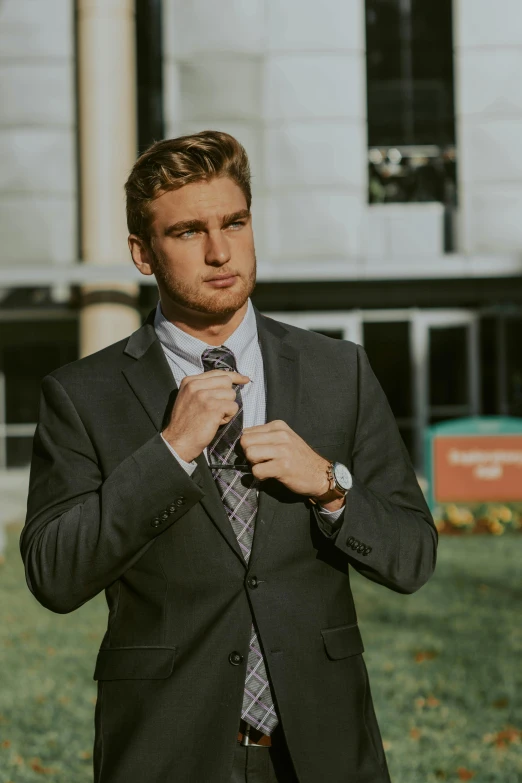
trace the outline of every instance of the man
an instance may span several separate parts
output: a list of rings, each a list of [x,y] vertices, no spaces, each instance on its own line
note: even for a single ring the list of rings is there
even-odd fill
[[[403,594],[418,590],[434,572],[437,534],[384,395],[361,347],[282,324],[260,314],[250,301],[256,274],[248,161],[243,147],[227,134],[209,131],[155,144],[136,162],[126,186],[130,249],[135,265],[145,275],[155,275],[161,300],[142,328],[123,341],[52,373],[43,380],[40,420],[35,438],[27,519],[21,542],[29,587],[42,604],[55,612],[70,612],[105,589],[110,615],[95,670],[98,687],[94,767],[96,783],[262,783],[274,780],[305,783],[384,783],[390,780],[373,706],[349,577],[350,564],[369,579]]]

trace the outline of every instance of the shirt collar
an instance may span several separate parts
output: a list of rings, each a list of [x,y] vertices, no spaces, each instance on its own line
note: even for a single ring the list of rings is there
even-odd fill
[[[160,302],[158,302],[155,315],[154,326],[157,336],[164,349],[186,360],[199,367],[203,372],[203,366],[201,355],[206,348],[213,347],[184,331],[166,319],[161,309]],[[243,359],[253,343],[257,338],[257,324],[254,310],[250,297],[249,299],[246,313],[239,325],[223,344],[233,352],[238,368],[243,364]]]

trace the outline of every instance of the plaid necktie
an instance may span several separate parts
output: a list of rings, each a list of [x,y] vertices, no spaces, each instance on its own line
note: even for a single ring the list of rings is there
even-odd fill
[[[208,460],[223,503],[245,560],[248,563],[252,547],[257,509],[257,479],[243,466],[247,465],[245,454],[239,443],[243,428],[243,408],[240,385],[234,385],[239,410],[227,424],[219,427],[216,434],[208,447]],[[270,734],[279,722],[276,713],[265,664],[255,628],[252,623],[241,717],[249,724],[266,734]],[[227,347],[212,347],[205,350],[202,355],[204,371],[219,369],[238,371],[234,355]],[[214,465],[227,465],[227,467],[211,467]]]

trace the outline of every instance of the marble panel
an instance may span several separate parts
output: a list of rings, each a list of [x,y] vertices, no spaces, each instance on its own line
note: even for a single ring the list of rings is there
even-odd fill
[[[522,183],[510,184],[504,183],[500,185],[484,186],[477,186],[470,194],[471,209],[472,245],[468,250],[475,252],[514,252],[519,254],[522,246]]]
[[[261,53],[264,47],[265,35],[265,0],[221,0],[217,2],[211,0],[164,0],[165,10],[165,36],[166,52],[180,59],[188,59],[200,54],[207,55],[211,52],[234,52]]]
[[[522,23],[520,0],[467,0],[458,0],[455,5],[455,42],[458,47],[502,46],[522,46]]]
[[[307,55],[285,55],[269,57],[266,64],[265,93],[265,116],[270,120],[282,120],[316,118],[345,118],[360,119],[366,117],[365,74],[365,62],[360,54],[309,54]]]
[[[14,263],[41,264],[64,264],[76,262],[77,256],[76,202],[71,198],[25,196],[18,194],[0,196],[0,234],[2,238],[2,251],[0,263],[4,265]]]
[[[316,188],[289,192],[272,193],[267,204],[268,246],[271,260],[291,261],[305,259],[329,260],[333,257],[345,257],[358,254],[360,247],[363,213],[359,198],[348,192]]]
[[[366,254],[370,258],[377,258],[381,262],[395,263],[400,259],[416,259],[420,257],[434,257],[443,254],[443,207],[439,204],[393,204],[373,205],[368,207],[367,218]]]
[[[395,258],[412,258],[441,256],[444,251],[443,218],[443,205],[436,203],[427,204],[406,204],[396,205],[390,220],[390,255]]]
[[[0,56],[16,58],[72,58],[74,54],[74,3],[70,0],[3,0],[0,4]]]
[[[457,114],[464,115],[488,114],[498,117],[522,115],[522,81],[519,76],[522,71],[522,46],[518,48],[505,48],[462,50],[457,57],[459,73],[459,84]]]
[[[76,191],[76,142],[72,133],[67,131],[41,128],[24,128],[20,129],[0,129],[0,191],[8,191],[73,195]]]
[[[180,63],[179,77],[181,104],[181,112],[183,120],[246,120],[260,117],[262,107],[262,64],[260,58],[222,56],[199,58],[191,62]]]
[[[273,188],[304,185],[335,186],[349,186],[363,191],[367,185],[366,146],[366,125],[349,121],[329,122],[315,121],[313,122],[291,122],[279,127],[268,128],[266,134],[266,162],[268,183]]]
[[[268,48],[275,50],[291,50],[295,51],[316,50],[365,50],[364,10],[364,3],[360,0],[322,0],[322,2],[303,2],[303,0],[268,0]]]
[[[509,182],[522,181],[522,155],[520,154],[522,133],[522,116],[511,119],[497,119],[493,117],[479,119],[471,118],[462,121],[460,127],[460,166],[459,175],[461,183],[474,182]]]
[[[173,137],[179,134],[177,127],[181,119],[181,95],[180,72],[179,63],[171,59],[164,59],[163,76],[163,101],[165,132],[165,137]]]
[[[13,125],[47,125],[71,127],[75,121],[75,113],[74,92],[72,68],[59,64],[34,65],[29,63],[12,65],[4,62],[0,67],[0,105],[2,109],[0,120],[0,126]]]

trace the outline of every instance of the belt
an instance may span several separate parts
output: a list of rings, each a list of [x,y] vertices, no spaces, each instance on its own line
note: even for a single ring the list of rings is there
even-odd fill
[[[272,744],[271,737],[262,733],[248,724],[241,718],[237,739],[241,745],[247,746],[270,747]]]

